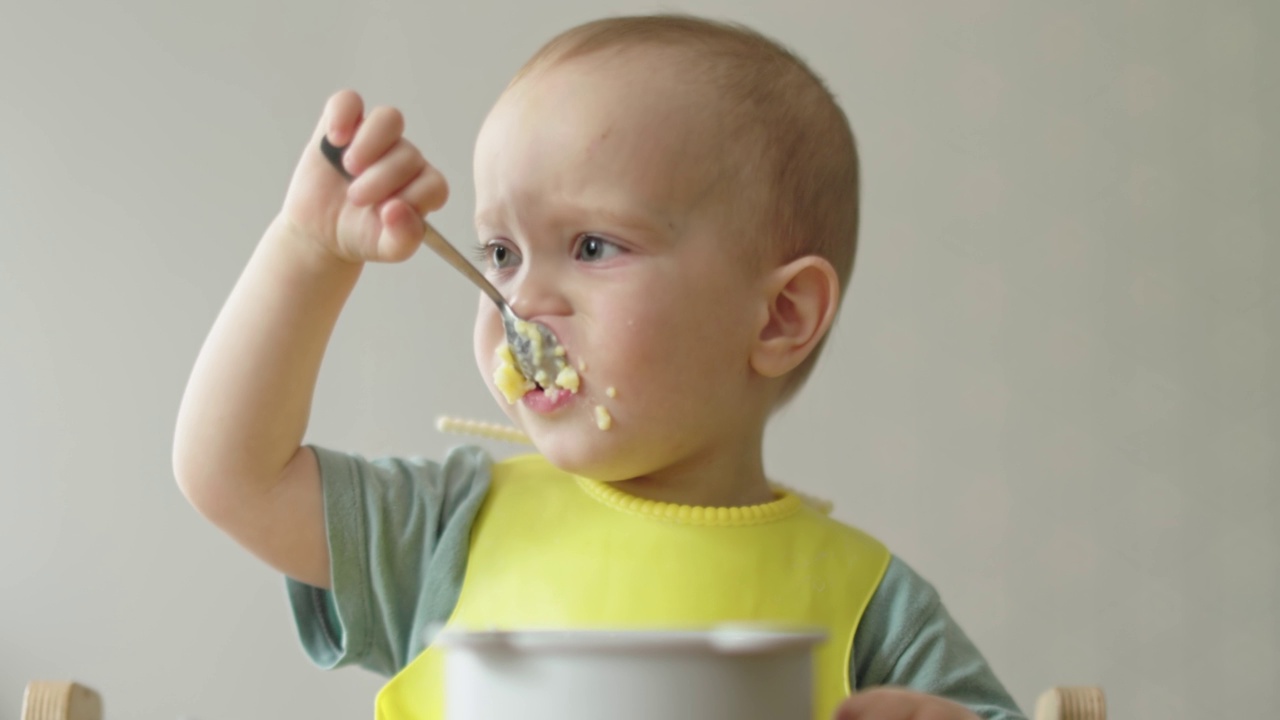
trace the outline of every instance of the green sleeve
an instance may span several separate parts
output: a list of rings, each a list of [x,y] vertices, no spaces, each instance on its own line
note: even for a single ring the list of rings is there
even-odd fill
[[[329,591],[286,578],[289,599],[303,648],[313,663],[325,669],[353,664],[390,677],[420,653],[425,645],[424,630],[433,623],[446,621],[455,605],[464,575],[472,523],[489,486],[491,459],[477,447],[459,447],[450,452],[442,463],[402,458],[368,459],[312,446],[318,460],[323,490],[332,587]]]
[[[879,686],[896,686],[946,698],[965,706],[986,720],[1026,720],[1024,716],[975,646],[945,609],[936,590],[905,563],[894,556],[855,633],[851,683],[856,690]]]

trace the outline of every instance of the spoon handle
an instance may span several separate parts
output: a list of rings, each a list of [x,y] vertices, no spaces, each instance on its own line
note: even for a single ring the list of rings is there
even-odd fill
[[[506,301],[502,296],[477,268],[473,265],[432,226],[424,220],[425,231],[421,241],[447,262],[464,275],[483,291],[500,307],[506,306]]]
[[[429,223],[424,220],[425,231],[421,241],[483,291],[501,308],[507,303],[502,296],[477,268],[473,265]],[[345,147],[339,148],[330,143],[327,136],[322,136],[320,147],[321,152],[335,170],[349,181],[353,178],[343,167],[342,160]]]

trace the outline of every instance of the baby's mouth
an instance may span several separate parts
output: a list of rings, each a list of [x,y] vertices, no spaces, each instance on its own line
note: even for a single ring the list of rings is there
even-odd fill
[[[495,385],[509,404],[514,404],[531,391],[541,390],[553,403],[561,393],[575,394],[580,390],[581,382],[579,374],[567,360],[567,353],[557,352],[555,365],[558,369],[556,377],[548,377],[545,372],[540,371],[535,378],[528,378],[521,372],[507,343],[503,341],[495,351],[499,363],[492,374]]]

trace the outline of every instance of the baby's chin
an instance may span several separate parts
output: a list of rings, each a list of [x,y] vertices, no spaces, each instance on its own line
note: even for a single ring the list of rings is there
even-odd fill
[[[534,431],[533,442],[539,453],[561,471],[602,482],[616,482],[633,478],[642,474],[644,470],[629,460],[615,437],[607,437],[593,426],[582,438],[582,432],[564,431],[568,428],[558,428],[549,432],[539,433]]]

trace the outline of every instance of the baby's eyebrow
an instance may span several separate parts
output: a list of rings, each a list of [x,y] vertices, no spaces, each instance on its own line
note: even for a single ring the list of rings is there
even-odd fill
[[[605,207],[596,207],[588,211],[613,225],[641,232],[650,232],[661,229],[664,224],[657,216]]]
[[[496,209],[482,209],[478,208],[474,217],[474,223],[476,227],[487,227],[500,224],[502,213]]]
[[[584,224],[577,230],[587,231],[608,229],[603,227],[593,227],[594,222],[602,222],[611,226],[642,233],[651,233],[670,228],[673,224],[655,213],[648,213],[641,210],[624,209],[595,203],[572,203],[556,202],[546,204],[538,210],[542,221],[551,224]],[[511,214],[506,207],[478,208],[474,220],[477,228],[505,227]]]

